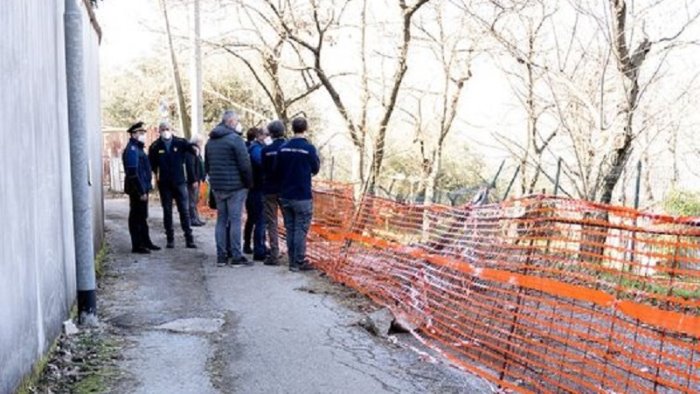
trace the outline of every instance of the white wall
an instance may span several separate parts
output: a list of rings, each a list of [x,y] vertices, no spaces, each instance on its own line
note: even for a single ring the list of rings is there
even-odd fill
[[[0,125],[2,140],[0,151],[0,223],[0,362],[0,393],[11,392],[59,334],[62,321],[68,317],[76,296],[76,283],[71,193],[70,159],[68,133],[63,17],[63,1],[23,0],[1,0],[0,5]],[[96,35],[85,17],[85,36],[92,37],[86,50],[86,67],[90,90],[88,105],[92,152],[95,208],[102,206],[100,152],[99,86]],[[102,210],[95,209],[96,242],[101,242]]]

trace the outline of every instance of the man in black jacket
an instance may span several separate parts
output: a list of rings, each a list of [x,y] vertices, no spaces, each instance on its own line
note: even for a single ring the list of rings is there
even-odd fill
[[[159,125],[160,138],[149,147],[149,159],[153,173],[155,174],[163,208],[164,224],[167,240],[167,248],[174,248],[174,233],[172,215],[172,203],[175,198],[180,220],[180,223],[184,233],[187,248],[196,248],[192,233],[188,208],[188,194],[186,182],[185,153],[195,153],[194,147],[185,139],[173,136],[168,124],[164,122]]]
[[[122,159],[125,173],[124,192],[129,195],[130,205],[128,224],[132,245],[132,253],[148,254],[152,250],[161,250],[158,246],[154,245],[150,239],[147,221],[148,213],[148,194],[152,190],[151,177],[151,169],[148,158],[144,150],[146,131],[143,127],[143,122],[137,122],[127,130],[130,138],[123,152]]]
[[[197,206],[199,201],[199,194],[201,181],[205,179],[203,160],[201,154],[201,136],[197,135],[190,140],[194,148],[195,148],[196,154],[188,151],[185,156],[187,176],[189,211],[191,226],[202,226],[206,223],[200,219]]]
[[[273,141],[262,149],[262,166],[263,172],[262,189],[264,197],[264,204],[265,224],[268,236],[270,253],[265,262],[266,265],[279,265],[279,258],[278,213],[281,209],[279,200],[280,186],[280,181],[276,175],[275,168],[276,157],[280,148],[286,141],[284,137],[285,133],[285,124],[278,120],[269,123],[267,127],[269,133]]]
[[[236,129],[240,127],[237,115],[232,111],[227,111],[223,114],[221,123],[213,129],[205,149],[205,168],[216,201],[217,211],[216,235],[217,259],[217,266],[225,266],[228,260],[227,237],[230,241],[232,265],[252,265],[242,254],[241,245],[241,223],[242,209],[249,189],[252,185],[252,171],[250,158],[243,139],[236,133]]]

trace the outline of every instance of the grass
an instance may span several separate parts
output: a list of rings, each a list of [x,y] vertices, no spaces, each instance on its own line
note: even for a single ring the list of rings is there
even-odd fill
[[[30,394],[48,392],[68,392],[82,394],[105,392],[110,379],[117,375],[112,361],[117,354],[119,347],[116,342],[106,337],[104,333],[93,331],[82,331],[78,334],[70,338],[60,337],[55,340],[48,352],[35,363],[30,374],[25,377],[17,391],[18,394]],[[61,379],[57,381],[47,373],[47,367],[50,363],[59,364],[67,362],[61,359],[58,351],[61,347],[68,347],[72,354],[82,357],[82,361],[69,362],[80,370],[77,380]],[[107,243],[103,242],[95,257],[94,264],[97,278],[101,278],[104,274],[105,266],[110,250]],[[77,311],[75,304],[71,310],[71,317],[75,318]]]
[[[35,388],[42,377],[46,367],[54,354],[58,344],[58,340],[57,338],[51,346],[49,351],[35,363],[30,374],[25,377],[17,390],[17,394],[31,394],[36,392]]]
[[[98,251],[94,261],[96,277],[99,279],[103,276],[106,262],[110,251],[109,246],[104,240],[99,251]]]

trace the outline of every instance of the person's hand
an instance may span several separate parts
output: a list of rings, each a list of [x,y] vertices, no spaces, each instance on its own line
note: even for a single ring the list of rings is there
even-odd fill
[[[141,201],[148,201],[148,194],[143,194],[140,198]]]

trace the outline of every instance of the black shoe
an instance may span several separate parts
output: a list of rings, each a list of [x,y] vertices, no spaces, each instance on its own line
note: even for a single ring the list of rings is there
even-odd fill
[[[186,248],[193,249],[197,249],[197,247],[193,240],[194,239],[190,239],[186,241]]]
[[[264,255],[254,255],[253,257],[253,261],[263,262],[266,261],[266,256]]]
[[[244,246],[243,249],[243,253],[246,254],[252,254],[253,252],[252,248],[249,246]]]
[[[312,271],[316,269],[307,261],[305,261],[300,264],[298,264],[298,269],[301,271]]]
[[[199,227],[203,226],[203,223],[199,222],[192,222],[191,225],[193,227]]]
[[[217,259],[217,267],[225,267],[227,264],[227,259]]]
[[[151,243],[151,244],[147,246],[147,250],[148,249],[152,251],[157,251],[162,249],[160,247],[156,245]]]
[[[271,266],[278,266],[280,265],[279,261],[271,256],[269,256],[265,259],[264,264],[264,265]]]
[[[167,240],[166,247],[166,248],[171,249],[175,248],[174,247],[174,240]]]
[[[290,264],[289,267],[289,271],[294,272],[299,272],[300,270],[299,266],[296,264]]]
[[[149,249],[144,247],[141,247],[137,248],[132,248],[132,253],[139,254],[149,254],[151,253]]]
[[[234,266],[250,266],[254,265],[254,262],[249,260],[244,256],[241,256],[240,258],[232,260],[231,265]]]

